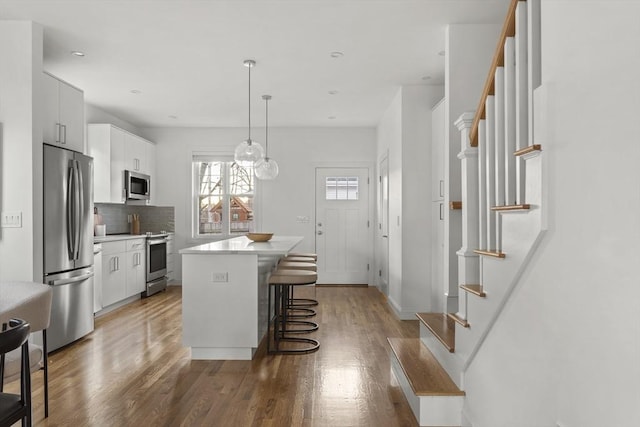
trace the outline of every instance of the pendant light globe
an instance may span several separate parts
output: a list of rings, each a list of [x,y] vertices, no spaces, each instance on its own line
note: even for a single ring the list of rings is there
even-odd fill
[[[275,179],[278,175],[279,169],[277,162],[269,157],[264,157],[266,158],[260,160],[255,164],[254,171],[257,178],[261,180],[271,180]]]
[[[251,139],[251,70],[257,63],[253,60],[248,59],[244,61],[244,65],[249,69],[248,74],[248,138],[237,146],[234,152],[234,160],[239,163],[244,162],[254,163],[263,158],[265,154],[261,145]]]
[[[264,158],[264,151],[261,145],[249,139],[247,139],[241,143],[237,146],[234,152],[234,160],[239,163],[243,162],[247,162],[254,163]]]

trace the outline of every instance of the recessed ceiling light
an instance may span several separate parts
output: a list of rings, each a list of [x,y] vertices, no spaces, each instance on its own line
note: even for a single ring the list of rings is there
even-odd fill
[[[443,50],[441,51],[439,51],[438,54],[440,56],[445,56],[445,51]]]
[[[336,119],[336,116],[330,116],[327,118],[331,120]]]
[[[71,54],[75,56],[82,57],[86,56],[85,55],[85,53],[80,51],[72,51]]]
[[[333,95],[339,94],[338,93],[338,91],[336,90],[332,90],[328,91],[328,94]]]
[[[334,51],[330,53],[330,56],[333,58],[340,58],[344,56],[343,52],[338,51]]]
[[[134,89],[130,91],[133,94],[141,94],[142,92],[140,90]]]

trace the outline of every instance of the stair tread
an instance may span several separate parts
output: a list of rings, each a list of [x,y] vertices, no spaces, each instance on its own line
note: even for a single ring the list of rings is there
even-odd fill
[[[478,296],[481,297],[485,297],[486,295],[481,284],[467,284],[465,285],[459,285],[461,286],[459,287],[468,292]]]
[[[478,250],[474,250],[474,252],[480,255],[491,256],[491,257],[500,258],[505,258],[505,253],[493,250],[477,249]]]
[[[466,328],[468,328],[470,326],[466,319],[465,319],[461,317],[456,313],[447,313],[447,316],[462,326]]]
[[[455,349],[455,322],[444,313],[418,313],[416,315],[419,319],[449,351],[453,353]]]
[[[392,350],[404,372],[407,379],[415,395],[420,396],[464,396],[465,392],[460,390],[428,349],[419,338],[387,338]]]
[[[502,205],[492,206],[491,209],[493,211],[505,212],[512,211],[518,211],[529,210],[530,208],[530,204],[521,204],[519,205]]]

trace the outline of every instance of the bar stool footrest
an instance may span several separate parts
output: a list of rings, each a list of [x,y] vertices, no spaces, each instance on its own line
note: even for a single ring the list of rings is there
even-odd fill
[[[278,339],[275,344],[276,348],[269,351],[269,353],[274,354],[306,354],[314,352],[318,350],[320,346],[319,342],[316,340],[308,338],[290,337],[285,336]],[[279,343],[280,342],[290,342],[311,344],[311,346],[303,348],[295,349],[289,349],[283,350],[277,348]]]

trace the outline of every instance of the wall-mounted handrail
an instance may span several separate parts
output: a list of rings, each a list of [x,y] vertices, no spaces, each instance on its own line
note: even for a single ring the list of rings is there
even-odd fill
[[[485,102],[488,96],[494,94],[494,84],[495,72],[498,67],[504,66],[504,45],[507,38],[515,36],[516,9],[518,2],[524,0],[512,0],[508,10],[507,14],[492,62],[476,112],[472,125],[470,133],[470,144],[473,148],[478,146],[478,128],[480,120],[485,119]]]

